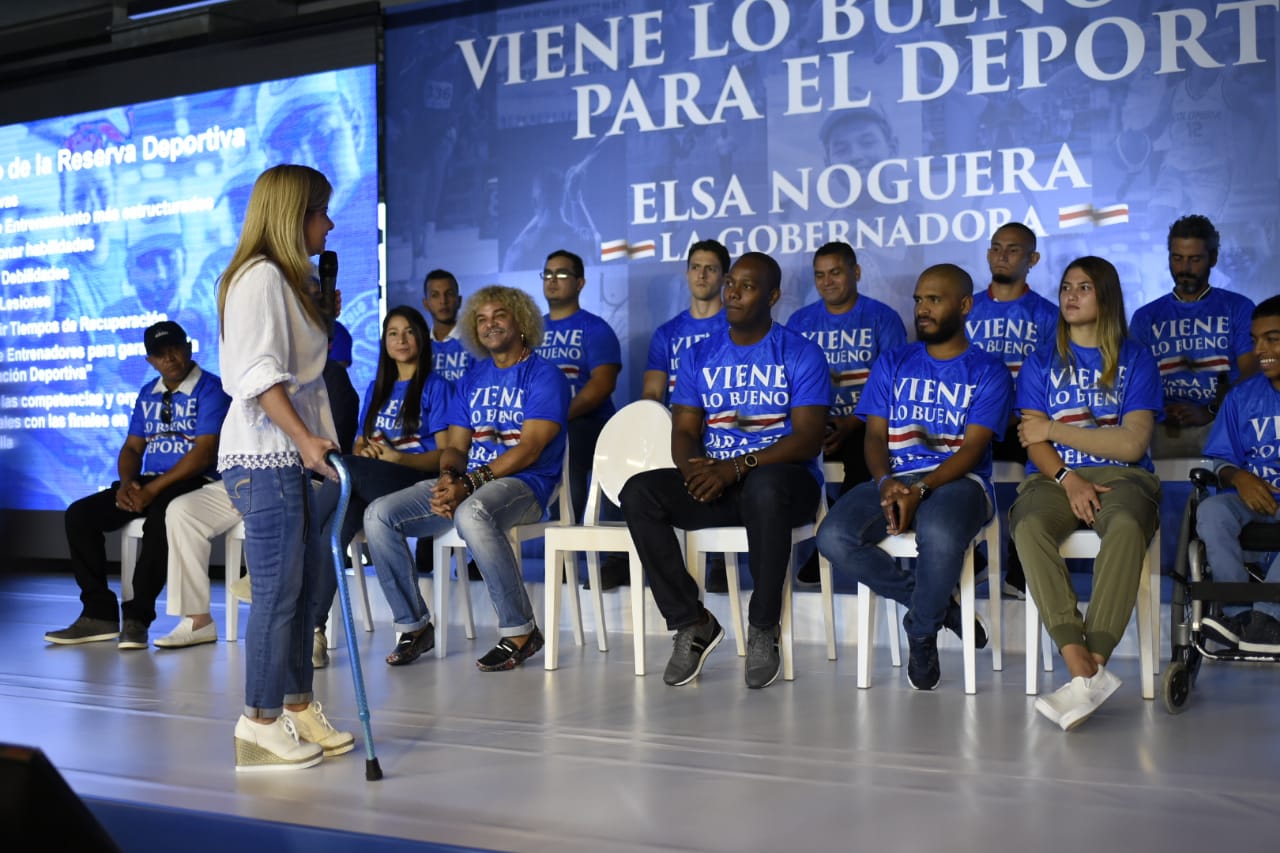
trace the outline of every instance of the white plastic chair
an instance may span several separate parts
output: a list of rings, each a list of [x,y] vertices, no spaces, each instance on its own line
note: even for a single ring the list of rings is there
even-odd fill
[[[731,612],[731,629],[734,633],[739,657],[746,655],[746,634],[742,611],[741,593],[737,554],[749,551],[747,532],[745,526],[708,528],[686,531],[686,564],[701,589],[705,588],[705,557],[711,553],[725,553],[726,574]],[[814,521],[792,528],[791,547],[784,579],[780,633],[782,676],[787,681],[794,680],[794,647],[792,608],[794,553],[796,545],[815,537],[817,528],[826,516],[826,501],[820,498]],[[830,658],[834,637],[833,621],[828,621],[828,653]],[[830,567],[828,563],[823,588],[830,591]]]
[[[558,665],[561,585],[576,607],[578,601],[575,553],[586,552],[599,651],[608,651],[598,553],[625,551],[629,553],[632,621],[636,676],[645,674],[645,605],[643,571],[626,523],[599,520],[604,497],[618,505],[622,488],[632,475],[644,471],[674,466],[670,449],[672,420],[669,410],[654,400],[639,400],[619,409],[604,426],[597,441],[583,524],[548,528],[545,534],[546,561],[544,669],[553,671]]]
[[[466,543],[452,526],[434,538],[433,588],[436,625],[435,656],[442,659],[447,655],[450,556],[454,558],[463,595],[466,638],[475,639],[474,623],[466,556]],[[550,529],[570,526],[574,520],[569,485],[569,452],[566,444],[560,480],[551,498],[559,506],[559,520],[541,521],[513,527],[508,533],[518,568],[522,565],[521,546],[524,541],[541,537]],[[575,638],[578,646],[585,643],[580,606],[576,594],[571,600],[575,624]],[[547,635],[553,633],[548,625]]]
[[[964,687],[966,694],[976,694],[976,648],[973,627],[975,616],[976,587],[974,575],[974,547],[982,541],[987,543],[990,572],[998,579],[1000,563],[998,514],[986,523],[966,549],[959,583],[961,595],[961,622],[965,629],[962,640],[964,671]],[[868,586],[858,584],[858,646],[857,687],[869,689],[874,653],[874,624],[877,596]],[[915,531],[886,537],[877,545],[896,559],[918,557]],[[997,584],[993,597],[994,604],[992,617],[988,621],[988,637],[993,650],[995,669],[1000,669],[1000,648],[999,589]],[[897,609],[896,605],[889,609],[891,648],[898,650]]]
[[[1142,566],[1135,610],[1138,623],[1139,651],[1142,695],[1144,699],[1154,700],[1154,681],[1158,670],[1159,614],[1158,588],[1160,573],[1160,539],[1158,529],[1148,546]],[[1026,598],[1026,695],[1035,695],[1038,691],[1037,647],[1043,627],[1033,598],[1029,593]],[[1064,558],[1096,559],[1101,543],[1101,537],[1093,529],[1082,529],[1071,533],[1061,545],[1059,551]],[[1045,671],[1052,671],[1052,659],[1046,640]],[[1153,582],[1158,590],[1152,595]]]

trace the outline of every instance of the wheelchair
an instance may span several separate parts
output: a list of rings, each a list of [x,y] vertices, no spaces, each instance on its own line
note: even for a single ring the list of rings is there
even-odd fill
[[[1183,515],[1176,562],[1172,572],[1171,633],[1171,660],[1163,675],[1163,702],[1168,713],[1177,714],[1185,710],[1203,659],[1231,661],[1280,662],[1280,655],[1227,649],[1210,649],[1201,629],[1201,618],[1219,613],[1223,602],[1280,601],[1280,584],[1263,584],[1268,565],[1248,562],[1250,555],[1280,551],[1280,523],[1249,523],[1242,531],[1240,540],[1245,554],[1249,581],[1235,583],[1215,582],[1207,561],[1204,543],[1196,537],[1196,513],[1199,503],[1208,498],[1218,485],[1216,474],[1204,468],[1195,468],[1190,473],[1193,490]]]

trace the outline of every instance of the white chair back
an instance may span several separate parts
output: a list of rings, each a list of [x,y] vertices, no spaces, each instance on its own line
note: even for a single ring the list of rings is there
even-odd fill
[[[630,477],[643,471],[674,466],[671,453],[672,417],[667,408],[652,400],[639,400],[626,405],[611,417],[599,434],[593,460],[592,476],[605,497],[617,505],[623,487]],[[588,510],[587,517],[593,521],[599,518]]]

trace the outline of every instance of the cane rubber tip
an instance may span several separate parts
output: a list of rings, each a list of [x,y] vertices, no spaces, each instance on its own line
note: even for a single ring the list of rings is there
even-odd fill
[[[366,761],[366,781],[377,781],[383,779],[383,774],[377,757]]]

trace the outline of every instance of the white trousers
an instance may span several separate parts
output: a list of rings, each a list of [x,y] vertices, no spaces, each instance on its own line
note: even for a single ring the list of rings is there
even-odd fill
[[[240,521],[240,516],[233,506],[221,481],[216,481],[179,497],[170,503],[166,515],[168,554],[166,612],[170,615],[186,615],[210,612],[210,584],[208,570],[212,539],[225,533]]]

